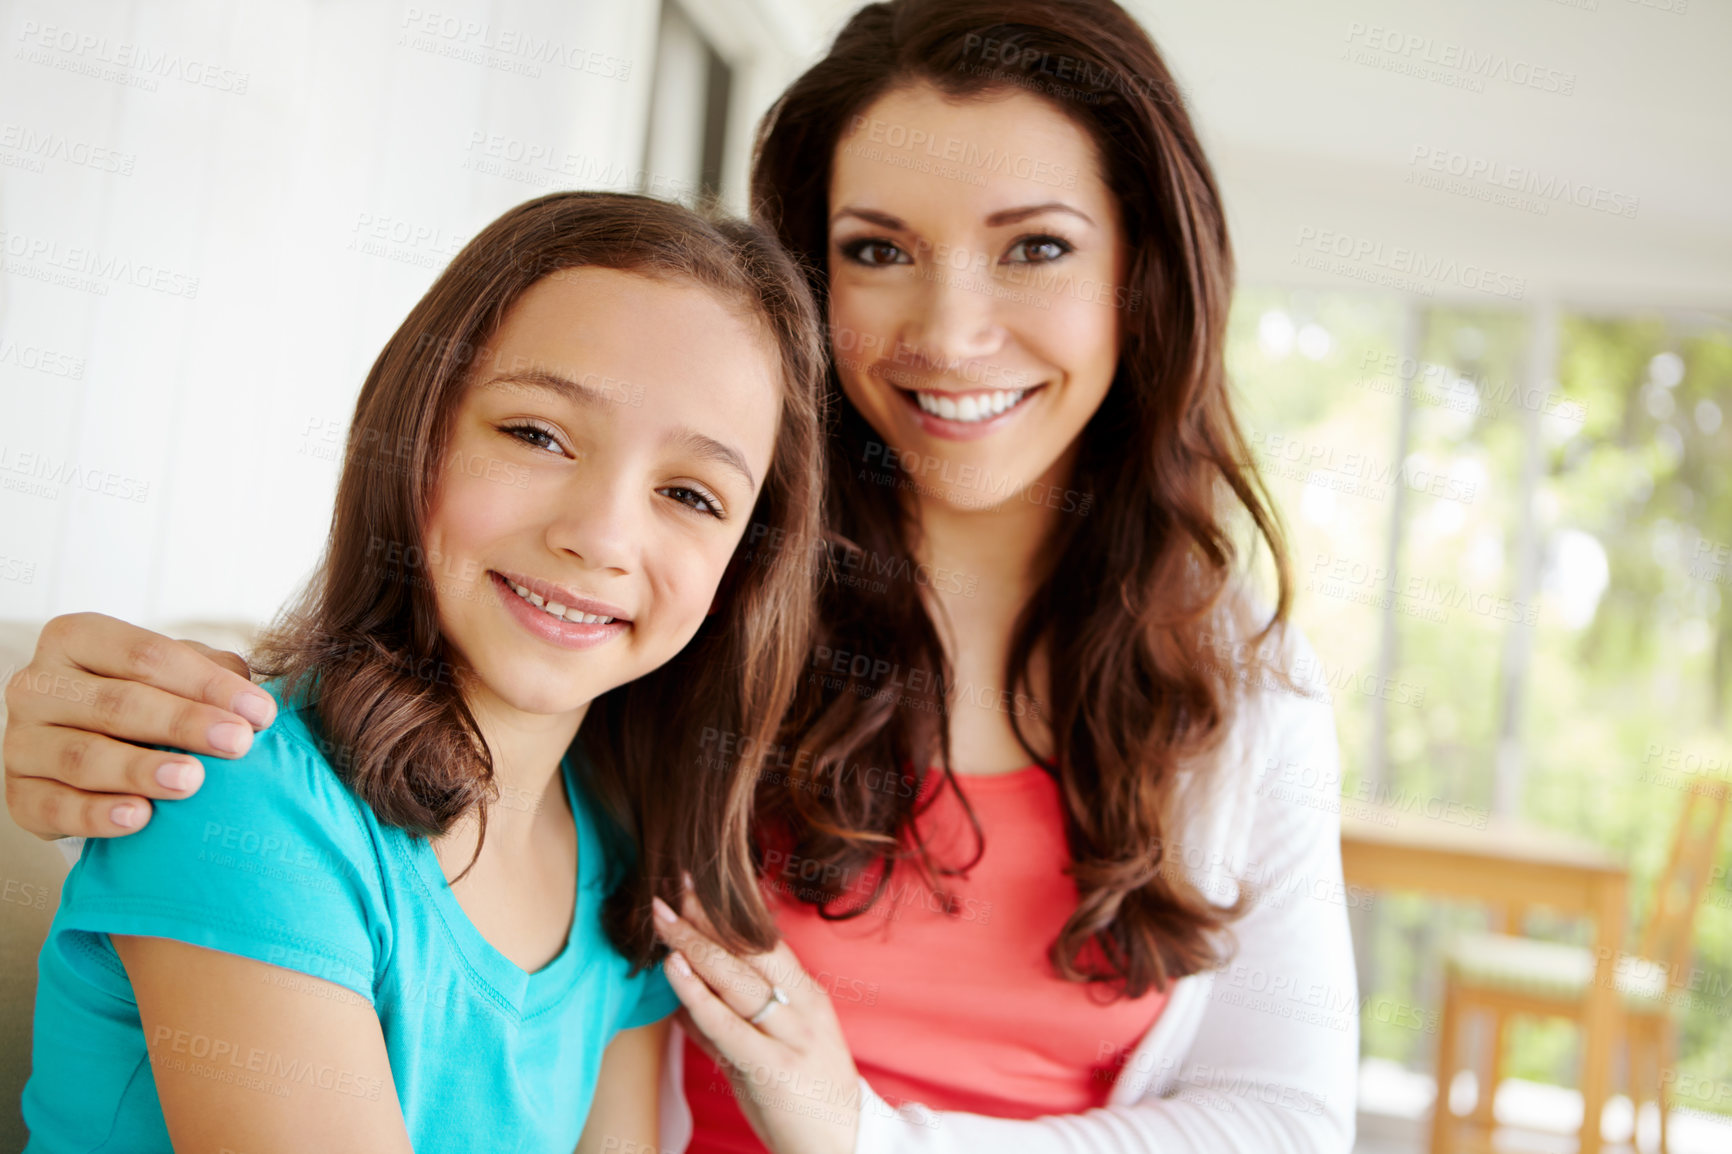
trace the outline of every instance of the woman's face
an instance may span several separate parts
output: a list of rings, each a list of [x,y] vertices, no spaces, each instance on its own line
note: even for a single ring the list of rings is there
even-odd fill
[[[891,91],[853,119],[837,147],[830,185],[828,262],[833,352],[844,392],[895,455],[890,462],[908,474],[922,497],[967,510],[998,505],[1038,483],[1062,486],[1068,475],[1069,449],[1105,396],[1117,366],[1127,253],[1120,214],[1089,133],[1048,101],[1014,89],[956,101],[923,83]]]
[[[477,362],[454,418],[425,532],[441,627],[481,689],[520,713],[563,714],[665,663],[691,639],[710,607],[770,465],[779,417],[779,364],[774,346],[758,324],[698,286],[612,270],[586,267],[557,273],[535,284],[517,301]]]

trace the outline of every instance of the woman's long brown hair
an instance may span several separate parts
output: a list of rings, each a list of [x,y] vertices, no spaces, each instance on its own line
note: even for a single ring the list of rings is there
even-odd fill
[[[1180,869],[1179,768],[1220,748],[1234,717],[1242,671],[1212,656],[1212,637],[1233,636],[1256,653],[1287,616],[1291,582],[1282,530],[1229,403],[1222,353],[1232,285],[1232,259],[1220,193],[1172,77],[1147,34],[1111,0],[895,0],[865,6],[842,29],[829,53],[786,91],[761,127],[752,181],[753,210],[805,266],[824,307],[830,171],[839,140],[853,117],[896,87],[924,82],[957,99],[1022,90],[1049,101],[1090,134],[1121,208],[1129,249],[1122,351],[1110,392],[1083,432],[1072,488],[1081,495],[1043,552],[1048,567],[1015,625],[1004,684],[1011,692],[1010,720],[1031,759],[1040,760],[1018,717],[1037,707],[1054,743],[1048,769],[1060,784],[1078,903],[1048,955],[1060,976],[1133,998],[1221,962],[1232,945],[1225,928],[1244,908],[1212,905]],[[952,788],[944,682],[938,683],[936,714],[908,694],[883,693],[887,670],[949,672],[941,644],[916,581],[830,582],[822,590],[818,646],[786,740],[802,749],[791,774],[762,783],[760,851],[774,887],[836,918],[858,916],[886,894],[897,862],[908,862],[929,883],[970,863],[936,863],[920,843],[915,818],[940,784]],[[844,397],[832,368],[828,525],[844,547],[896,572],[914,572],[909,519],[878,436]],[[1237,585],[1260,537],[1270,547],[1279,588],[1269,621],[1256,629]],[[1046,659],[1045,684],[1032,685],[1029,664],[1038,647]],[[1234,526],[1247,518],[1254,534],[1242,548]],[[944,781],[927,778],[936,756]]]
[[[794,693],[806,653],[813,605],[810,548],[818,539],[822,493],[821,404],[822,335],[804,278],[767,232],[746,223],[707,219],[676,205],[632,195],[562,192],[527,201],[489,225],[455,257],[385,346],[365,379],[350,430],[325,557],[300,598],[261,641],[254,665],[309,695],[314,729],[338,773],[384,822],[427,836],[441,834],[473,809],[484,837],[487,807],[495,792],[491,760],[458,688],[463,673],[439,626],[434,586],[453,577],[425,548],[424,524],[444,461],[450,423],[479,356],[517,299],[540,279],[572,268],[599,267],[696,284],[760,323],[779,359],[780,414],[773,461],[750,520],[786,543],[785,552],[727,571],[717,610],[668,664],[592,702],[580,735],[592,772],[587,784],[611,821],[616,875],[603,918],[613,942],[636,963],[647,964],[657,952],[648,908],[652,892],[677,902],[680,873],[691,872],[720,935],[734,948],[766,949],[775,939],[750,848],[749,817],[759,766]],[[730,757],[715,756],[717,733],[730,734]]]

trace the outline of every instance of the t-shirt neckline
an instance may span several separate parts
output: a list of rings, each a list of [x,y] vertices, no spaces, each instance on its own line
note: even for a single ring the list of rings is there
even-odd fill
[[[600,846],[577,780],[570,752],[561,761],[561,771],[576,830],[578,863],[571,925],[560,953],[534,972],[525,971],[485,938],[459,903],[446,880],[436,852],[425,838],[405,836],[400,843],[457,947],[474,974],[515,1007],[526,1013],[532,1012],[569,985],[579,967],[582,950],[579,944],[586,918],[591,916],[592,890],[597,886]]]

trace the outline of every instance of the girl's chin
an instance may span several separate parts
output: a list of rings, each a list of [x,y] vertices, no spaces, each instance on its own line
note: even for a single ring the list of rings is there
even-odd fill
[[[516,668],[508,670],[495,668],[476,670],[472,681],[489,696],[518,713],[551,717],[573,713],[584,708],[595,698],[614,686],[610,684],[596,685],[590,677],[573,678],[567,670],[562,677],[560,672],[543,668]]]

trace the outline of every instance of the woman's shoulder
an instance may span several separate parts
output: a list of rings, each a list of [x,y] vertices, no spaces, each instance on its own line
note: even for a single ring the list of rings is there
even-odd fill
[[[1292,620],[1274,618],[1272,605],[1237,586],[1221,602],[1198,634],[1199,662],[1217,679],[1225,698],[1227,723],[1218,741],[1192,765],[1197,803],[1243,801],[1267,769],[1295,756],[1334,733],[1332,706],[1320,674],[1321,662],[1309,638]]]
[[[1217,676],[1232,700],[1234,727],[1261,730],[1329,704],[1321,662],[1308,636],[1289,618],[1276,619],[1274,608],[1266,599],[1242,585],[1235,585],[1223,596],[1197,635],[1198,659],[1203,668]]]

